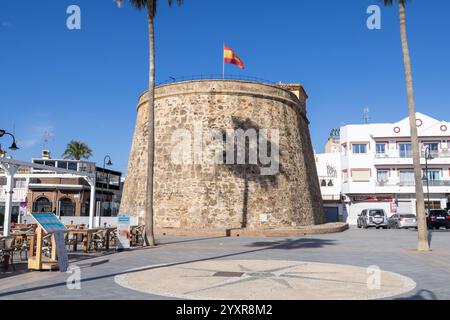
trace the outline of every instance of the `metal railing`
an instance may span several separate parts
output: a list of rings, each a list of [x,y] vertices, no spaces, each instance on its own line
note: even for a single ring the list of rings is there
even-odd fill
[[[413,181],[403,181],[397,182],[381,181],[377,181],[376,184],[379,187],[410,187],[415,186],[415,182]],[[450,180],[436,180],[432,181],[429,181],[429,186],[432,187],[450,187]],[[423,185],[426,186],[426,181],[423,181]]]
[[[236,80],[261,83],[269,84],[273,85],[280,84],[284,83],[278,83],[264,79],[256,77],[251,76],[233,75],[227,75],[223,76],[222,74],[202,74],[200,75],[194,75],[179,77],[171,77],[167,80],[157,83],[156,86],[160,86],[174,83],[201,80]]]
[[[409,159],[413,157],[413,156],[412,152],[403,152],[398,151],[394,152],[380,153],[375,153],[375,159],[392,158]],[[450,152],[448,151],[433,151],[429,154],[434,158],[450,158]],[[425,153],[421,151],[421,158],[425,158]]]

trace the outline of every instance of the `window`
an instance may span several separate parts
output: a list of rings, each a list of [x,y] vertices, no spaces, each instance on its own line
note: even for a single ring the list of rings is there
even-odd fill
[[[55,167],[55,161],[44,161],[44,165],[48,166]]]
[[[426,175],[429,181],[439,181],[440,179],[440,170],[438,169],[429,169]]]
[[[389,179],[389,170],[385,169],[379,169],[381,170],[377,170],[377,182],[380,183],[386,183]]]
[[[327,185],[326,180],[322,179],[324,180],[321,180],[321,187],[326,187]]]
[[[68,170],[78,171],[77,170],[77,163],[75,162],[68,162]]]
[[[0,177],[0,186],[6,186],[7,182],[7,178],[5,177]]]
[[[67,167],[68,163],[64,161],[58,161],[57,163],[57,167],[63,169],[67,169]]]
[[[40,213],[48,213],[52,212],[52,205],[50,201],[46,198],[45,197],[41,197],[34,202],[33,208],[33,212]]]
[[[333,180],[329,180],[328,185],[328,187],[333,187],[334,185]]]
[[[377,216],[384,216],[385,214],[383,210],[381,210],[375,209],[377,210],[370,210],[369,215],[370,216],[372,217]]]
[[[439,143],[430,143],[426,142],[428,143],[423,143],[424,150],[425,148],[429,148],[431,152],[432,151],[438,151],[439,147]]]
[[[370,169],[362,169],[360,170],[352,170],[352,178],[354,182],[366,182],[370,181]]]
[[[386,143],[377,143],[376,146],[376,154],[385,154],[386,152]]]
[[[92,164],[87,163],[83,163],[81,162],[79,166],[79,171],[84,172],[93,173],[95,168],[94,167]]]
[[[41,183],[41,179],[35,178],[30,178],[30,184],[39,184]]]
[[[74,216],[75,214],[75,204],[69,198],[65,198],[61,200],[60,201],[60,216]]]
[[[110,185],[119,187],[120,185],[120,176],[115,175],[111,174],[110,173],[109,179],[109,183]]]
[[[106,184],[107,184],[108,180],[108,174],[103,172],[97,171],[96,174],[97,183]]]
[[[25,188],[27,187],[26,183],[26,179],[24,178],[17,178],[16,180],[15,178],[14,184],[14,188]]]
[[[428,143],[423,143],[422,155],[423,157],[425,156],[425,152],[427,149],[428,147],[429,151],[429,154],[433,157],[438,157],[439,151],[439,143],[433,143],[435,142],[430,143],[426,142]]]
[[[400,158],[411,158],[412,156],[412,147],[411,143],[403,143],[399,144],[399,152]]]
[[[400,175],[400,183],[403,184],[410,185],[414,185],[415,183],[414,170],[408,169],[406,170],[401,170],[399,171]]]
[[[352,153],[355,154],[366,154],[367,152],[367,144],[352,144]]]

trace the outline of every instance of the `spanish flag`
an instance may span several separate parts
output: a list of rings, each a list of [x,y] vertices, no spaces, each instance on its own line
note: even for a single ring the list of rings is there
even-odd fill
[[[244,69],[244,64],[243,62],[234,51],[225,45],[224,46],[224,62],[238,66],[240,69]]]

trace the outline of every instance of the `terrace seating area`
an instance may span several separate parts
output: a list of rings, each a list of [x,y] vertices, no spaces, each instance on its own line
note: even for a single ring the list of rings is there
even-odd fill
[[[118,250],[118,240],[117,227],[107,226],[89,229],[84,225],[66,225],[67,229],[64,235],[64,239],[67,251],[70,257],[76,256],[80,258],[84,256],[90,256],[98,254],[113,253]],[[0,272],[8,271],[15,271],[17,263],[26,264],[29,257],[36,255],[36,242],[37,236],[36,232],[37,224],[16,224],[11,227],[10,234],[8,237],[0,236]],[[144,245],[143,231],[145,226],[132,226],[130,229],[130,245],[133,247]],[[43,256],[50,257],[52,250],[52,245],[51,234],[43,236]]]

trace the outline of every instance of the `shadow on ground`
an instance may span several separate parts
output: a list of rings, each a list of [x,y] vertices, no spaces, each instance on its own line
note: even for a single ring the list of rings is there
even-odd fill
[[[132,270],[128,270],[82,279],[80,283],[85,283],[97,280],[114,277],[120,275],[134,273],[149,270],[158,269],[182,265],[197,262],[221,259],[225,259],[238,256],[245,254],[249,254],[262,251],[276,249],[281,249],[285,250],[305,248],[319,248],[328,245],[332,245],[335,241],[310,238],[302,238],[300,239],[288,239],[280,241],[256,242],[252,243],[246,246],[253,247],[260,247],[260,248],[222,255],[219,255],[201,259],[195,259],[162,265],[150,266]],[[6,297],[12,295],[60,287],[64,287],[67,285],[66,281],[46,285],[42,285],[29,288],[24,288],[0,293],[0,297]],[[92,263],[91,266],[98,264],[103,264],[109,261],[101,261],[98,263]],[[82,267],[81,263],[76,265]],[[201,241],[203,239],[197,239],[197,241]],[[192,242],[196,240],[188,240]]]
[[[282,249],[289,250],[293,249],[312,248],[320,248],[326,246],[335,244],[334,240],[319,239],[311,238],[303,238],[299,239],[288,239],[281,241],[255,242],[246,246],[253,247],[269,247],[266,249]]]
[[[111,251],[107,252],[105,251],[91,254],[86,254],[81,252],[73,253],[73,252],[68,254],[68,259],[71,264],[77,264],[80,268],[87,267],[91,267],[109,262],[109,259],[104,260],[90,263],[89,262],[81,264],[80,262],[87,260],[98,258],[116,253],[115,251]],[[1,266],[0,271],[0,279],[3,279],[27,273],[34,272],[36,271],[28,269],[28,260],[22,260],[15,256],[13,267],[11,264],[5,270],[4,266]]]
[[[431,291],[429,290],[422,289],[415,294],[411,296],[394,299],[397,300],[438,300],[437,296]]]

